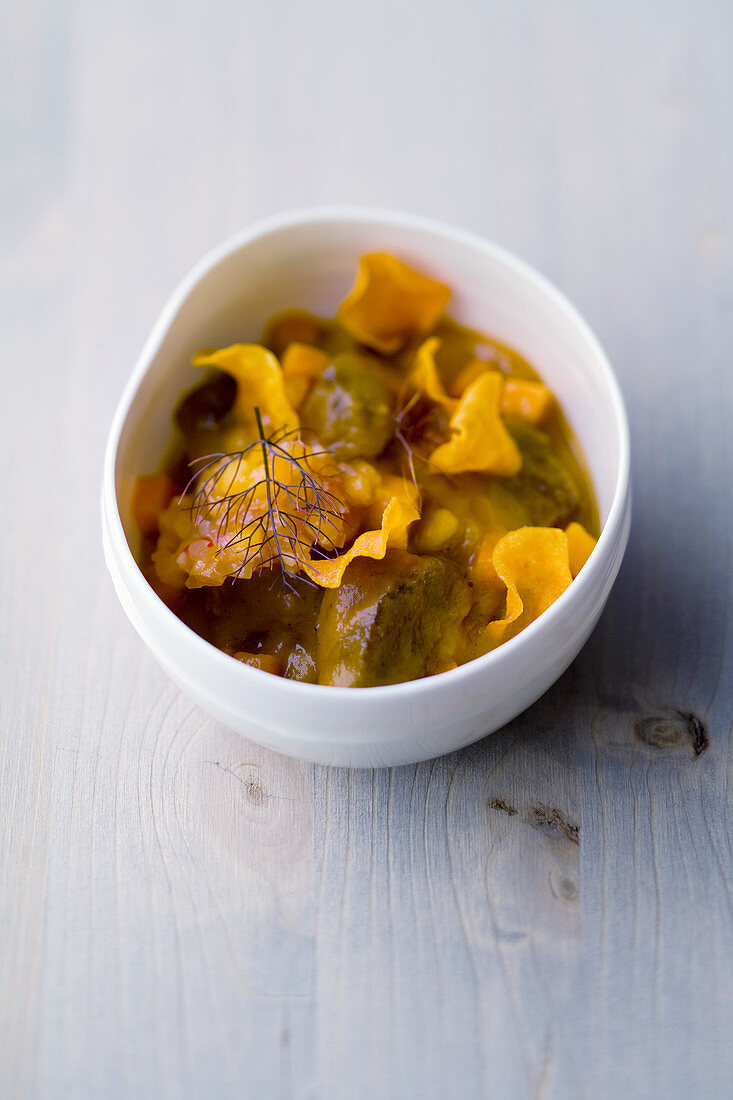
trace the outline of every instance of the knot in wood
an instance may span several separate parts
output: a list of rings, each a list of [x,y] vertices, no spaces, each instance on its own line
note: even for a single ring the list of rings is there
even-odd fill
[[[554,868],[550,871],[549,878],[550,889],[553,895],[560,900],[567,902],[574,902],[578,899],[579,891],[577,882],[569,875],[561,872]]]
[[[549,836],[558,838],[563,837],[575,844],[579,844],[579,825],[570,819],[568,815],[556,807],[547,805],[543,803],[539,803],[528,808],[525,820],[528,824]]]
[[[635,723],[634,734],[639,741],[657,750],[671,750],[691,746],[696,757],[701,755],[709,746],[709,738],[705,726],[697,716],[690,712],[679,710],[671,714],[652,716],[640,719]]]

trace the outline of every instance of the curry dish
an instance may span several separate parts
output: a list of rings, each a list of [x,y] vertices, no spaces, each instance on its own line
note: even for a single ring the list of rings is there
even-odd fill
[[[450,289],[381,252],[362,257],[355,285],[330,321],[294,309],[271,319],[260,342],[199,351],[192,361],[206,372],[175,410],[179,451],[165,472],[137,478],[131,511],[143,534],[142,569],[161,599],[192,629],[231,657],[266,672],[309,683],[357,688],[391,684],[445,672],[494,649],[530,624],[570,585],[592,551],[598,531],[598,515],[591,486],[570,431],[550,391],[517,352],[446,317]]]

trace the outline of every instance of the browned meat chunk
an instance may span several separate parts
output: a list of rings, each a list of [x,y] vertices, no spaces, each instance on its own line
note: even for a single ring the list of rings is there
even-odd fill
[[[507,423],[522,452],[523,464],[519,473],[514,477],[505,481],[505,486],[528,510],[530,524],[536,526],[563,526],[571,519],[579,504],[578,489],[564,465],[552,452],[549,438],[544,432],[518,421]]]
[[[315,433],[322,444],[339,457],[345,458],[357,456],[372,457],[381,453],[392,435],[394,427],[392,409],[393,401],[379,362],[368,356],[355,353],[344,353],[336,356],[313,387],[302,411],[303,423]]]
[[[413,555],[403,551],[391,550],[383,560],[356,558],[346,570],[340,588],[325,593],[317,624],[317,653],[320,683],[337,686],[368,687],[407,681],[439,671],[453,659],[459,642],[459,627],[469,610],[471,602],[469,585],[452,563],[435,557]]]

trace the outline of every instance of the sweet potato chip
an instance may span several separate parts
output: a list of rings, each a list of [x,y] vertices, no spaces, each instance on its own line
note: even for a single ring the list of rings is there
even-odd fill
[[[338,319],[347,332],[360,342],[384,354],[393,354],[400,350],[412,335],[428,332],[436,323],[450,296],[448,287],[413,270],[396,258],[386,253],[373,253],[361,257],[359,272],[354,286],[339,308]]]
[[[380,530],[367,531],[357,537],[349,550],[335,559],[315,560],[303,564],[302,569],[312,581],[325,588],[337,588],[340,584],[345,570],[354,558],[361,556],[376,559],[383,559],[388,547],[404,548],[408,526],[419,518],[419,510],[402,496],[394,496],[384,509]]]
[[[328,355],[319,348],[304,343],[292,342],[287,348],[282,357],[282,371],[285,382],[285,394],[296,411],[300,408],[314,381],[321,376],[329,361]]]
[[[492,554],[492,562],[498,576],[507,588],[505,617],[487,624],[487,635],[495,646],[513,637],[538,617],[562,594],[572,581],[569,563],[568,538],[564,531],[556,528],[524,527],[505,535],[497,542]]]
[[[516,443],[505,427],[500,414],[500,407],[503,379],[499,373],[490,371],[479,375],[462,396],[449,422],[454,437],[433,451],[430,462],[440,471],[449,475],[471,471],[492,473],[498,476],[514,476],[522,466],[521,454]]]
[[[195,354],[192,361],[195,366],[211,366],[219,368],[234,377],[237,383],[237,395],[232,412],[236,419],[246,425],[255,425],[254,408],[259,407],[265,429],[270,432],[285,428],[296,430],[299,426],[299,417],[286,396],[283,372],[277,359],[272,353],[260,345],[246,344],[237,344],[219,349],[203,349]]]
[[[409,376],[409,382],[415,390],[427,397],[436,404],[441,404],[450,414],[455,410],[457,402],[447,394],[439,376],[435,360],[435,355],[440,344],[440,339],[433,337],[424,342],[418,349],[412,369]]]
[[[366,526],[376,529],[381,526],[384,512],[388,505],[394,498],[398,498],[406,504],[420,512],[420,492],[413,482],[401,476],[389,474],[381,474],[377,483],[373,486],[371,499],[363,512]],[[406,546],[406,537],[404,542],[400,543],[400,547]],[[396,546],[394,541],[389,545]]]
[[[579,522],[571,522],[566,528],[566,534],[568,542],[570,570],[573,578],[577,576],[585,564],[596,544],[596,540]]]

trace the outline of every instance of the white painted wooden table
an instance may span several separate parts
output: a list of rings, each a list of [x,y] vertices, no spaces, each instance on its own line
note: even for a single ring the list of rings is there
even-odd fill
[[[733,1095],[733,880],[731,856],[731,551],[733,367],[733,11],[728,0],[597,0],[326,3],[7,0],[0,16],[2,427],[3,476],[0,851],[0,1095],[11,1098],[727,1097]],[[184,700],[148,655],[119,608],[102,564],[97,501],[104,436],[124,379],[168,291],[203,250],[256,217],[300,204],[364,201],[430,213],[483,232],[537,264],[579,304],[612,355],[628,400],[634,441],[635,523],[627,559],[604,619],[573,668],[547,696],[507,729],[459,754],[415,767],[355,774],[286,761],[230,734]]]

